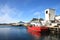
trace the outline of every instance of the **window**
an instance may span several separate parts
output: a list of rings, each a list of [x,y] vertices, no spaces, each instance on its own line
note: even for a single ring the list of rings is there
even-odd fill
[[[48,11],[46,11],[46,14],[48,14]]]

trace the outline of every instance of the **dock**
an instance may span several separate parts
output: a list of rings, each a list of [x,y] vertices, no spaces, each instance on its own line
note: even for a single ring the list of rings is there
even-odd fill
[[[59,34],[60,32],[60,26],[56,26],[58,27],[49,27],[50,32],[54,34]]]

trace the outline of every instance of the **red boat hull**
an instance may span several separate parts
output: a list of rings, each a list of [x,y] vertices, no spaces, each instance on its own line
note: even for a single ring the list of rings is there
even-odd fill
[[[43,26],[37,27],[39,26],[28,26],[28,30],[31,31],[38,32],[42,33],[40,32],[47,32],[48,31],[48,27]]]

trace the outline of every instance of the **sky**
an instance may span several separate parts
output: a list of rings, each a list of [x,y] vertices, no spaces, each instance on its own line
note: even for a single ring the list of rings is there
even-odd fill
[[[54,14],[59,15],[60,15],[60,0],[0,0],[0,23],[10,23],[17,22],[21,21],[28,22],[33,18],[39,18],[37,17],[42,18],[43,18],[44,20],[45,16],[44,10],[48,8],[53,8],[57,11],[55,11],[56,13]]]

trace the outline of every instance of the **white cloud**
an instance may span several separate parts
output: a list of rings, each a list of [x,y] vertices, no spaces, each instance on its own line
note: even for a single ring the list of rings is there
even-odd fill
[[[40,12],[35,12],[34,15],[35,16],[39,18],[40,18],[40,14],[41,16]]]
[[[21,17],[22,14],[23,13],[15,8],[13,8],[9,7],[6,3],[4,6],[3,4],[1,8],[0,6],[0,23],[8,23],[17,22],[19,21],[14,18],[14,17],[18,17],[17,18]],[[17,13],[18,13],[18,14],[17,15]]]
[[[40,12],[35,12],[34,15],[40,15]]]
[[[7,14],[6,14],[2,16],[0,16],[0,23],[7,23],[18,22],[12,18]]]

